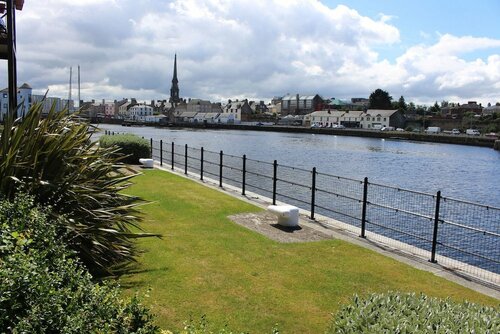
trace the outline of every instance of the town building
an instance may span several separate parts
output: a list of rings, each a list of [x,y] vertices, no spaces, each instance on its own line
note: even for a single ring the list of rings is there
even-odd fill
[[[29,110],[34,103],[42,103],[42,114],[47,114],[53,107],[56,112],[64,110],[73,110],[74,106],[74,100],[70,101],[56,97],[52,97],[44,95],[40,95],[32,94],[32,88],[29,84],[25,83],[19,87],[17,93],[18,93],[17,100],[20,105],[16,113],[16,118],[21,118],[26,115]],[[9,108],[8,89],[4,89],[0,91],[0,121],[3,122],[7,113]]]
[[[292,115],[303,115],[308,114],[312,112],[324,109],[324,105],[325,99],[318,94],[314,95],[298,95],[300,94],[292,95],[288,94],[283,96],[281,100],[281,115],[284,116],[291,114]]]
[[[127,115],[129,119],[136,121],[145,121],[147,116],[153,116],[153,107],[150,106],[145,104],[136,104],[134,105],[128,109]]]
[[[332,110],[319,110],[321,111],[316,111],[309,114],[305,116],[305,125],[311,125],[315,124],[317,126],[326,127],[330,127],[334,125],[341,125],[342,117],[346,111]]]
[[[32,88],[26,83],[17,88],[17,100],[20,107],[16,111],[15,118],[24,117],[22,116],[26,115],[30,108],[32,103]],[[4,121],[9,109],[9,94],[8,87],[0,91],[0,121]]]
[[[476,115],[481,115],[483,108],[481,104],[479,104],[475,101],[468,101],[468,103],[460,105],[459,103],[455,105],[451,104],[445,107],[441,108],[441,112],[442,116],[451,118],[456,119],[462,119],[466,113],[472,113]]]
[[[332,127],[335,125],[342,125],[348,128],[379,129],[383,127],[388,127],[390,126],[396,128],[405,126],[405,117],[399,110],[387,110],[369,109],[366,111],[356,111],[326,110],[316,111],[305,116],[304,121],[304,125],[308,126],[313,125],[323,127]]]
[[[63,99],[55,97],[48,97],[50,96],[32,94],[31,96],[32,104],[37,103],[42,103],[42,114],[46,116],[53,107],[55,111],[59,112],[66,109],[73,110],[74,104],[72,99],[68,105],[68,99]]]
[[[235,99],[237,100],[228,100],[228,103],[224,106],[222,108],[224,114],[234,115],[234,120],[238,123],[242,121],[246,121],[250,120],[253,111],[249,104],[247,99],[241,100]]]
[[[197,99],[188,99],[188,101],[186,105],[186,111],[191,112],[197,112],[205,113],[212,112],[212,104],[211,102],[207,100]]]
[[[482,114],[486,116],[487,115],[491,115],[495,113],[499,115],[500,115],[500,103],[497,102],[495,105],[489,105],[489,106],[484,108],[482,112]]]
[[[406,119],[400,110],[387,110],[373,109],[369,109],[360,115],[360,128],[369,129],[379,129],[385,127],[404,128]]]

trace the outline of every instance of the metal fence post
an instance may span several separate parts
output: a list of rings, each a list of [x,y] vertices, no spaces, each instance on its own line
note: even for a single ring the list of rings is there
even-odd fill
[[[438,191],[436,197],[435,213],[434,222],[433,237],[432,242],[431,257],[430,262],[435,263],[437,262],[435,258],[436,253],[437,241],[438,231],[439,217],[440,207],[441,195],[441,191]]]
[[[311,196],[311,214],[310,218],[313,220],[315,219],[314,214],[315,216],[315,202],[316,184],[316,167],[313,167],[312,174]]]
[[[219,187],[222,187],[223,171],[223,152],[221,149],[220,153],[220,157],[219,172]]]
[[[243,159],[242,174],[242,195],[245,195],[246,179],[246,155],[243,155]]]
[[[189,145],[185,144],[185,160],[184,162],[185,170],[184,172],[186,176],[188,173],[188,146]]]
[[[204,149],[205,148],[201,147],[201,151],[200,164],[200,180],[203,180],[204,160]]]
[[[160,166],[163,166],[163,142],[164,141],[160,140]]]
[[[175,145],[173,141],[171,144],[171,169],[174,170],[174,149]]]
[[[151,158],[153,158],[153,140],[154,139],[150,138],[150,142],[151,154]]]
[[[368,183],[368,179],[366,176],[364,179],[363,193],[362,208],[361,228],[361,233],[360,237],[365,238],[366,238],[365,232],[366,230],[366,217],[367,201]]]
[[[277,183],[277,160],[274,160],[273,167],[273,205],[276,205],[276,201]]]

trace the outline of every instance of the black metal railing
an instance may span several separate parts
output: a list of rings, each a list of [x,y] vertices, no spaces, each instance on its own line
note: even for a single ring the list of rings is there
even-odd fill
[[[309,170],[279,164],[277,161],[269,162],[251,159],[245,156],[238,156],[180,145],[151,141],[152,156],[163,166],[167,165],[186,174],[193,173],[203,180],[216,183],[221,187],[231,186],[240,190],[244,196],[249,192],[269,198],[272,203],[282,202],[294,205],[309,212],[310,218],[314,220],[318,214],[334,219],[362,237],[379,242],[389,243],[394,247],[442,264],[496,285],[500,286],[500,208],[463,201],[442,196],[439,190],[435,195],[371,182],[367,178],[359,180],[323,173],[314,168]]]

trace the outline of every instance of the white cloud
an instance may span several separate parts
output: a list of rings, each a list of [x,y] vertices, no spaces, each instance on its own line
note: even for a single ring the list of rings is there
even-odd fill
[[[375,49],[397,47],[401,39],[399,29],[392,24],[390,15],[380,14],[377,19],[370,18],[355,10],[343,5],[331,8],[316,0],[178,0],[174,1],[90,0],[69,1],[58,0],[30,1],[18,15],[19,80],[29,82],[39,92],[51,87],[51,93],[66,97],[70,66],[82,65],[83,99],[134,97],[141,99],[167,98],[172,74],[173,54],[177,51],[181,96],[207,98],[215,100],[237,97],[264,98],[298,92],[340,97],[368,96],[376,87],[386,89],[394,96],[404,95],[408,100],[431,101],[457,96],[467,99],[500,99],[497,92],[500,84],[500,55],[492,54],[485,59],[466,60],[463,55],[473,51],[500,48],[500,40],[447,34],[440,35],[438,41],[431,45],[414,45],[394,60],[382,59]]]

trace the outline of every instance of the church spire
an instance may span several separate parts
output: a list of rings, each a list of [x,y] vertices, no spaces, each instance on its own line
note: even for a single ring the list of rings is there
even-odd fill
[[[174,107],[181,101],[179,97],[179,91],[177,75],[177,64],[176,55],[175,53],[174,60],[174,67],[173,74],[172,83],[170,91],[170,97],[169,101],[172,105]]]

